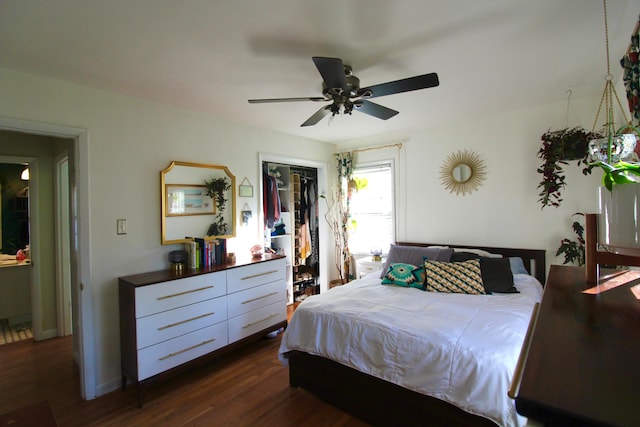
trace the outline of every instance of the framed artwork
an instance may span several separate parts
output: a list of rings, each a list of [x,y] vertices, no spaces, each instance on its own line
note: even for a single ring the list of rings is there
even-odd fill
[[[242,197],[253,197],[253,187],[248,179],[245,177],[241,184],[239,186],[239,196]]]
[[[180,184],[165,184],[165,208],[166,216],[212,215],[216,213],[215,203],[214,205],[212,198],[207,195],[207,187],[204,185]]]

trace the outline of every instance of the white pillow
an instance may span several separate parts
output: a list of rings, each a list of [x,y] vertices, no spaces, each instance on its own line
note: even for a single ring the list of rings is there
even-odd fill
[[[483,257],[496,258],[502,258],[503,256],[504,255],[491,253],[489,252],[484,250],[472,248],[453,248],[454,252],[467,252],[476,254]]]

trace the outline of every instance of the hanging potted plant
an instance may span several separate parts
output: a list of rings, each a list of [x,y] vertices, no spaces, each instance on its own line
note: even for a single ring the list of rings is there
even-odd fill
[[[562,201],[561,193],[566,185],[564,172],[561,165],[568,165],[568,161],[577,160],[579,165],[587,160],[589,141],[601,136],[600,134],[587,131],[580,126],[553,131],[549,130],[541,136],[542,146],[536,155],[544,162],[536,171],[542,175],[542,179],[537,188],[541,189],[539,195],[539,201],[543,207],[548,206],[559,207]]]
[[[603,171],[602,184],[599,190],[599,198],[600,210],[598,230],[598,241],[614,252],[631,255],[640,255],[640,236],[638,232],[638,213],[640,208],[640,163],[635,152],[638,139],[638,129],[630,125],[626,125],[614,133],[610,131],[607,137],[592,141],[590,145],[590,158],[593,166],[599,166]]]
[[[598,243],[606,247],[612,252],[629,255],[640,256],[640,226],[639,222],[640,200],[640,166],[637,150],[639,130],[631,124],[631,120],[627,119],[625,111],[616,92],[611,72],[606,7],[606,0],[603,0],[606,56],[606,68],[605,87],[594,123],[597,123],[600,112],[604,110],[606,119],[604,137],[590,142],[590,163],[603,169],[602,185],[599,189],[600,216],[598,214]],[[626,124],[615,132],[613,104],[614,99],[616,100]],[[625,67],[624,57],[621,66]]]

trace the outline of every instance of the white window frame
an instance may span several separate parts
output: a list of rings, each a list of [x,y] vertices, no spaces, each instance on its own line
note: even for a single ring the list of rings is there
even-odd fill
[[[354,166],[354,175],[357,170],[369,169],[373,169],[381,167],[386,167],[390,168],[391,180],[390,186],[391,192],[391,243],[395,243],[397,238],[396,211],[396,189],[397,181],[395,163],[395,159],[386,158],[386,159],[375,160],[363,162],[357,162]],[[368,252],[354,252],[352,249],[352,255],[357,258],[371,254]],[[390,248],[383,245],[381,248],[383,252],[385,256]]]

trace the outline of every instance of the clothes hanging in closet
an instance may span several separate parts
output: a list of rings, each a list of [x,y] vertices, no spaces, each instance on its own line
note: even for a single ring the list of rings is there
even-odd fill
[[[313,249],[312,230],[315,230],[315,198],[310,196],[315,195],[315,191],[311,190],[314,186],[313,181],[305,178],[301,180],[300,211],[300,218],[301,224],[299,240],[300,246],[300,256],[303,263],[312,255]],[[314,226],[311,225],[313,221]]]
[[[265,221],[265,226],[269,228],[273,228],[275,223],[280,219],[281,211],[281,205],[275,178],[265,173],[263,175],[263,210]]]

